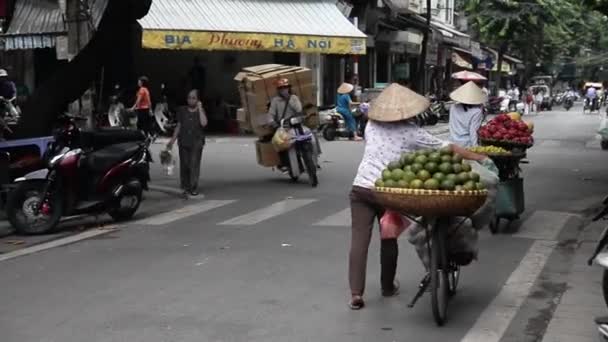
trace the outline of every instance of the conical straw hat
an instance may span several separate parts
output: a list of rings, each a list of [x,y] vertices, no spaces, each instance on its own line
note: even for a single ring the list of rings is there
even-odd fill
[[[368,115],[369,119],[382,122],[393,122],[405,120],[412,118],[425,111],[430,105],[429,100],[406,87],[394,83],[389,86],[371,103]]]
[[[348,83],[342,83],[338,89],[337,90],[338,93],[341,94],[349,94],[354,88],[354,86],[352,84]]]
[[[476,105],[482,104],[486,102],[487,97],[479,87],[472,81],[470,81],[457,89],[450,94],[450,98],[455,101],[463,104]]]

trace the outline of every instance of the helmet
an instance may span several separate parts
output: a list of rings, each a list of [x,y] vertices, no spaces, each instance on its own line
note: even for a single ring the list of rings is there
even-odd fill
[[[278,79],[276,82],[276,87],[279,88],[289,87],[290,86],[289,81],[287,78],[281,78],[283,79]]]
[[[8,76],[8,72],[4,69],[0,69],[0,77],[6,77]]]

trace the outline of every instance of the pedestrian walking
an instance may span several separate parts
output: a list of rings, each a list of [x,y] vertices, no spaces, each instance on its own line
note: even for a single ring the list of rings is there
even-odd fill
[[[450,107],[450,118],[449,123],[450,141],[464,147],[472,147],[478,145],[478,131],[481,126],[483,119],[483,113],[482,104],[486,103],[487,97],[479,87],[473,82],[469,82],[456,90],[450,94],[450,98],[457,103]]]
[[[538,115],[541,110],[542,112],[542,104],[544,100],[544,92],[543,90],[539,90],[535,96],[535,111],[537,115]]]
[[[167,145],[167,149],[171,150],[175,141],[178,141],[180,165],[180,182],[185,196],[189,195],[198,196],[198,187],[200,175],[200,170],[202,154],[205,143],[205,136],[204,129],[209,123],[197,90],[193,90],[189,92],[187,99],[187,106],[178,109],[176,114],[177,124],[173,136]]]
[[[356,175],[350,195],[351,219],[351,242],[349,258],[349,279],[351,298],[348,304],[352,310],[358,310],[364,307],[363,295],[365,291],[367,259],[374,223],[384,215],[385,209],[376,203],[373,191],[376,180],[380,178],[383,169],[392,161],[400,158],[402,153],[421,149],[448,147],[467,159],[482,161],[485,157],[473,153],[465,149],[441,140],[433,136],[416,124],[415,117],[430,107],[429,100],[407,88],[397,84],[392,84],[383,91],[371,105],[368,114],[369,121],[367,125],[364,155]],[[396,238],[381,239],[380,255],[382,296],[391,297],[398,294],[399,286],[395,279],[398,255],[398,244]]]
[[[150,80],[145,76],[141,76],[138,81],[138,86],[139,88],[136,95],[136,100],[133,106],[129,111],[135,112],[137,117],[137,128],[142,131],[147,135],[151,134],[151,98],[148,86]]]
[[[529,89],[525,92],[524,97],[524,115],[527,115],[531,113],[534,102],[534,98],[533,93],[531,89]]]

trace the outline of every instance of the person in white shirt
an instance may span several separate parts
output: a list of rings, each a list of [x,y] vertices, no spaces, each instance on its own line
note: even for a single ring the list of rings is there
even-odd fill
[[[465,147],[472,147],[478,145],[478,137],[477,132],[481,126],[483,119],[483,110],[481,105],[486,102],[487,97],[478,86],[471,81],[456,90],[450,94],[450,98],[456,102],[450,109],[449,129],[450,133],[450,141],[455,144]]]
[[[535,96],[535,105],[536,115],[537,113],[538,115],[542,108],[542,104],[544,99],[544,92],[543,90],[539,90]]]
[[[359,166],[350,195],[351,216],[352,220],[351,243],[349,258],[349,279],[351,298],[348,304],[352,310],[362,309],[365,304],[363,298],[365,288],[368,251],[375,222],[384,215],[385,209],[376,202],[373,190],[376,182],[382,175],[389,162],[399,159],[402,153],[421,149],[447,147],[467,159],[483,161],[486,157],[476,154],[456,145],[438,139],[417,125],[414,118],[430,106],[429,100],[407,88],[397,84],[391,84],[371,104],[368,114],[369,121],[365,133],[365,148],[363,158]],[[382,296],[391,297],[398,293],[398,285],[395,281],[398,253],[397,239],[386,239],[381,241],[381,278]]]

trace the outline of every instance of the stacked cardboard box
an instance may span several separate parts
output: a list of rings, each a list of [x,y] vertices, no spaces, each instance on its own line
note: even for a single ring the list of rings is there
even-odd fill
[[[313,82],[312,71],[304,67],[273,64],[245,67],[242,72],[238,73],[235,78],[237,82],[242,106],[237,113],[237,118],[242,129],[253,131],[260,139],[256,144],[256,152],[258,164],[267,167],[273,167],[279,165],[280,161],[279,156],[270,141],[270,137],[274,134],[274,130],[270,125],[274,120],[268,112],[271,99],[277,95],[276,82],[280,79],[287,78],[292,87],[292,91],[301,100],[304,114],[308,115],[307,123],[318,121],[316,94],[316,86]]]
[[[276,86],[276,82],[280,79],[284,78],[288,79],[292,87],[292,92],[300,98],[305,113],[316,112],[317,107],[316,96],[316,87],[313,82],[312,71],[306,68],[297,66],[290,66],[275,64],[269,64],[244,68],[242,72],[238,73],[235,78],[238,84],[242,107],[244,111],[239,118],[242,127],[251,127],[251,129],[257,136],[261,137],[272,135],[274,130],[268,127],[268,124],[272,123],[272,117],[268,113],[268,109],[272,98],[277,95]]]

